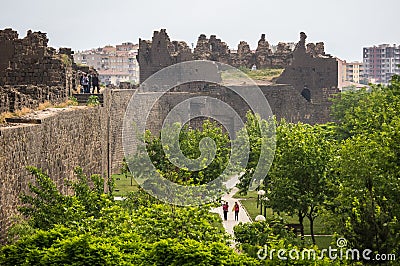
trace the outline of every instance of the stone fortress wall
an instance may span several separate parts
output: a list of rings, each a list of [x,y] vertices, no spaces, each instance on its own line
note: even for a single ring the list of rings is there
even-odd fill
[[[31,118],[30,122],[35,121],[36,124],[25,123],[9,124],[5,127],[0,127],[0,244],[5,238],[4,232],[11,224],[14,216],[18,214],[17,207],[20,203],[18,195],[27,191],[29,183],[35,181],[27,170],[25,166],[33,166],[41,168],[52,178],[63,193],[69,193],[64,185],[64,180],[74,180],[75,176],[73,170],[78,166],[82,167],[86,174],[100,174],[107,173],[107,149],[105,137],[105,126],[102,119],[104,115],[102,108],[84,108],[51,109]]]
[[[75,167],[81,166],[86,174],[107,174],[108,170],[107,158],[107,129],[105,108],[101,107],[88,108],[84,107],[75,107],[71,108],[53,108],[40,112],[34,112],[12,123],[0,124],[0,243],[5,242],[5,233],[18,213],[17,208],[19,201],[18,195],[27,191],[29,182],[35,181],[26,169],[27,165],[41,168],[52,178],[62,192],[69,193],[64,185],[64,179],[72,180],[75,178],[74,171]],[[73,62],[71,49],[61,48],[57,51],[47,45],[48,40],[45,33],[28,31],[27,37],[19,40],[17,32],[10,29],[0,30],[0,113],[7,112],[13,112],[24,107],[34,109],[41,103],[48,101],[54,104],[66,101],[75,89],[76,79],[76,66]]]
[[[265,34],[262,34],[255,51],[252,51],[248,43],[244,41],[240,42],[236,51],[232,52],[226,43],[217,38],[215,35],[211,35],[209,39],[204,33],[199,36],[196,46],[192,52],[188,45],[182,41],[170,41],[169,37],[165,29],[158,31],[154,31],[152,40],[143,40],[139,39],[139,52],[137,58],[141,67],[140,72],[140,82],[142,82],[147,78],[159,70],[170,65],[185,61],[194,60],[207,60],[216,61],[236,67],[244,67],[251,68],[254,64],[257,69],[274,68],[285,68],[292,64],[294,55],[294,51],[288,43],[279,42],[275,51],[273,51],[271,46],[267,40]],[[325,54],[323,41],[316,43],[309,43],[304,46],[306,54],[314,58],[330,56]]]
[[[0,30],[0,112],[4,112],[8,111],[12,112],[23,107],[34,108],[40,103],[47,101],[55,103],[65,101],[75,88],[75,84],[76,66],[73,62],[72,51],[68,48],[61,48],[57,51],[53,48],[47,46],[48,40],[46,33],[28,31],[27,36],[19,40],[17,32],[11,29]]]

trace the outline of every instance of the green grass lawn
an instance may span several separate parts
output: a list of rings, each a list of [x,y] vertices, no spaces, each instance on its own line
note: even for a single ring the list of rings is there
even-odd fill
[[[233,194],[233,198],[248,199],[255,199],[253,198],[257,199],[257,191],[247,191],[249,192],[245,195],[240,195],[238,191],[234,196]]]
[[[138,189],[138,185],[134,178],[133,180],[132,178],[132,187],[131,184],[131,176],[125,177],[124,175],[120,174],[114,174],[113,177],[115,181],[114,196],[123,196],[127,194],[127,193],[131,191],[135,191]]]
[[[254,222],[255,217],[260,214],[260,207],[257,208],[257,191],[248,191],[247,195],[243,196],[238,193],[232,197],[237,198],[244,199],[240,201],[249,214],[251,218]],[[320,218],[317,217],[314,223],[314,234],[330,234],[333,233],[328,231],[330,230],[326,228]],[[285,219],[289,223],[294,223],[298,224],[299,222],[297,215],[290,216],[280,212],[280,216]],[[310,223],[306,217],[304,220],[304,231],[305,235],[310,234]],[[267,208],[267,216],[277,216],[279,215],[270,208]]]
[[[245,209],[246,209],[250,216],[254,222],[255,217],[260,214],[260,207],[257,208],[257,193],[249,192],[254,194],[253,195],[249,194],[246,196],[237,196],[242,199],[244,199],[240,201]],[[332,236],[315,236],[315,240],[317,245],[320,249],[324,248],[328,248],[332,240]],[[319,234],[331,234],[327,232],[320,220],[317,218],[314,223],[314,234],[318,235]],[[282,217],[289,223],[299,224],[299,221],[297,215],[291,216],[281,213],[281,217]],[[310,233],[310,223],[307,218],[304,221],[304,234],[309,235]],[[271,208],[267,208],[267,217],[273,216],[278,217],[278,214],[273,212]],[[305,238],[308,242],[312,243],[311,236],[306,236]]]

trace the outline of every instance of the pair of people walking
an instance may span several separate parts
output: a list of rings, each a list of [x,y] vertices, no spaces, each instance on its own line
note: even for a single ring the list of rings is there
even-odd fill
[[[225,202],[222,207],[223,209],[224,219],[226,222],[228,218],[228,214],[229,208],[228,202]],[[238,221],[239,209],[240,209],[238,204],[236,201],[235,203],[232,210],[235,214],[234,219],[235,217],[235,221]]]

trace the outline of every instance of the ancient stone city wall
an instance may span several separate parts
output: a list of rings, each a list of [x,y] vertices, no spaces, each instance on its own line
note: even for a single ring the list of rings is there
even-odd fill
[[[244,67],[251,68],[255,65],[257,69],[274,68],[286,68],[292,64],[294,56],[294,52],[293,45],[282,42],[278,43],[275,52],[267,40],[265,34],[262,34],[255,51],[252,51],[248,43],[244,41],[240,42],[236,51],[234,52],[230,50],[227,44],[213,34],[208,39],[206,35],[202,34],[198,37],[196,46],[192,51],[184,41],[171,41],[165,29],[159,31],[154,31],[152,40],[143,40],[139,39],[139,47],[137,59],[140,65],[140,83],[159,70],[176,63],[192,60],[208,60],[215,61],[230,65],[234,67]],[[303,52],[314,58],[326,56],[323,41],[316,43],[301,44],[305,47]]]
[[[28,31],[27,36],[19,40],[17,32],[11,29],[0,30],[0,112],[8,111],[13,112],[24,107],[33,108],[46,101],[57,103],[67,100],[76,86],[75,82],[76,70],[77,66],[73,62],[72,51],[68,48],[61,48],[57,51],[53,48],[47,46],[48,40],[46,33]]]
[[[330,112],[331,103],[327,99],[338,91],[335,89],[325,89],[320,92],[322,100],[317,102],[308,101],[294,88],[290,85],[271,85],[269,86],[259,86],[268,101],[271,108],[272,112],[279,120],[284,118],[286,121],[295,123],[300,121],[306,123],[314,124],[319,123],[324,123],[331,121]],[[206,96],[219,99],[225,102],[235,110],[244,122],[246,113],[249,109],[241,97],[228,89],[218,87],[218,89],[210,91],[178,92],[170,92],[166,93],[155,103],[147,119],[147,128],[156,134],[160,131],[163,122],[168,113],[178,104],[188,99],[198,96]],[[122,125],[126,109],[130,99],[137,90],[110,90],[105,95],[105,108],[108,108],[110,149],[111,172],[116,173],[120,171],[120,164],[124,156],[122,142]],[[216,116],[220,116],[218,109],[214,108],[213,104],[207,102],[200,104],[194,101],[192,101],[196,107],[188,110],[190,116],[201,114],[205,117]],[[153,104],[152,100],[152,92],[135,94],[135,97],[140,97],[141,104]],[[238,130],[240,124],[231,117],[220,117],[231,129]],[[143,115],[141,106],[133,106],[139,114]]]
[[[75,167],[81,166],[86,174],[103,174],[107,172],[107,149],[105,135],[106,125],[104,119],[104,108],[100,107],[89,108],[84,107],[64,109],[52,109],[33,119],[39,124],[9,124],[5,127],[0,127],[0,225],[0,242],[4,241],[4,233],[10,225],[13,218],[17,213],[17,207],[19,203],[18,194],[27,191],[28,183],[33,181],[33,178],[26,169],[26,166],[33,166],[41,168],[53,179],[62,192],[67,193],[67,188],[64,184],[64,179],[73,180],[75,177],[73,172]]]

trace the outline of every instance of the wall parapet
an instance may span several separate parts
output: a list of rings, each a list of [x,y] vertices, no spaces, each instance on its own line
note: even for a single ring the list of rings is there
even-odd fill
[[[62,193],[70,193],[63,180],[75,180],[74,169],[79,166],[83,168],[84,172],[89,175],[94,174],[105,174],[107,170],[107,150],[105,136],[106,125],[104,119],[104,107],[71,107],[69,108],[51,108],[31,114],[25,119],[40,121],[40,124],[19,123],[7,124],[0,127],[0,207],[0,242],[4,242],[5,232],[11,225],[13,217],[18,214],[17,207],[20,203],[18,196],[22,193],[27,191],[28,183],[35,181],[25,167],[34,166],[43,169],[54,181]]]

